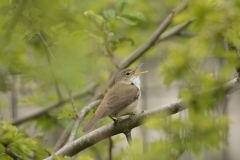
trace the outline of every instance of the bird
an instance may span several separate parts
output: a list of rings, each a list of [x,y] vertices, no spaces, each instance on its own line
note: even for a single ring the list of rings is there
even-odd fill
[[[147,71],[136,73],[136,71],[142,64],[132,69],[127,68],[122,70],[116,75],[115,80],[115,84],[105,95],[102,101],[95,112],[92,117],[88,122],[83,128],[81,131],[86,132],[92,129],[99,120],[104,117],[108,116],[115,121],[116,123],[119,117],[126,115],[131,115],[133,114],[133,110],[136,108],[141,95],[139,74],[140,75],[149,72]],[[116,117],[117,119],[116,119],[112,117]]]

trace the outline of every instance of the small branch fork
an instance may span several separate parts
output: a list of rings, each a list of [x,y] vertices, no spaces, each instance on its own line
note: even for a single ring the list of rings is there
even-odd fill
[[[83,109],[82,109],[80,114],[78,114],[76,104],[72,95],[70,91],[68,91],[70,99],[71,99],[72,106],[74,111],[76,115],[74,119],[75,119],[74,125],[69,138],[68,141],[68,143],[73,141],[74,140],[75,140],[78,129],[80,124],[86,115],[92,108],[101,103],[102,100],[98,100],[91,103],[87,106],[83,107]]]
[[[90,104],[82,108],[80,113],[78,113],[78,117],[74,124],[73,128],[70,135],[68,142],[70,142],[74,140],[76,136],[76,133],[78,129],[79,125],[85,117],[94,107],[99,105],[100,104],[102,100],[101,99],[90,103]],[[70,127],[66,127],[66,128],[61,136],[61,138],[59,138],[59,140],[56,144],[54,148],[54,151],[56,151],[62,147],[60,146],[63,146],[65,142],[68,137],[69,130],[71,130],[72,125],[73,125],[71,121],[71,124],[69,124]]]
[[[75,121],[73,128],[68,141],[69,142],[73,141],[76,137],[77,132],[80,122],[80,120],[77,112],[77,108],[73,97],[72,98],[72,94],[71,91],[68,91],[69,96],[71,100],[72,105],[74,113],[76,114],[74,119]]]

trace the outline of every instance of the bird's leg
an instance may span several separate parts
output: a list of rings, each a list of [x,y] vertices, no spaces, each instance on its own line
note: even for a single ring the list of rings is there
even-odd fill
[[[114,122],[115,127],[118,121],[118,119],[116,118],[112,118],[114,117],[109,116]]]

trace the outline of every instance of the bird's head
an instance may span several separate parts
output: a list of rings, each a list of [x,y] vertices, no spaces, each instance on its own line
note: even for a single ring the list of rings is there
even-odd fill
[[[149,71],[140,72],[136,73],[137,69],[143,64],[140,64],[140,65],[136,67],[133,69],[125,68],[127,69],[122,69],[117,75],[115,79],[115,83],[119,82],[126,83],[131,83],[136,79],[140,80],[139,79],[139,75],[143,74],[148,72]]]

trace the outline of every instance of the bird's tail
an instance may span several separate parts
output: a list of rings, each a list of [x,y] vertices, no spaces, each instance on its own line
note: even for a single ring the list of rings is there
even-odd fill
[[[97,114],[95,113],[88,123],[83,127],[82,131],[85,132],[89,131],[93,126],[94,128],[94,126],[102,116],[101,114]]]

